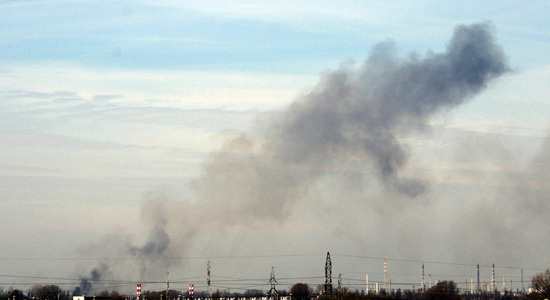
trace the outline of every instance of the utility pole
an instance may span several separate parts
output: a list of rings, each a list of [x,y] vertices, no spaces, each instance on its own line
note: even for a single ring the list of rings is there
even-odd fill
[[[339,273],[338,280],[338,298],[341,299],[343,294],[342,285],[342,275],[343,274]]]

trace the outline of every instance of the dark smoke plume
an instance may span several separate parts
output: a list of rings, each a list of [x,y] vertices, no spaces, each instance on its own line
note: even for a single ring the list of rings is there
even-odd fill
[[[135,242],[129,235],[119,234],[106,236],[97,242],[86,245],[79,249],[80,255],[96,257],[106,257],[90,272],[90,276],[81,276],[81,284],[74,290],[86,294],[105,289],[103,281],[121,278],[113,278],[112,269],[122,278],[135,278],[141,281],[158,280],[165,277],[169,266],[174,267],[180,267],[180,261],[168,259],[177,256],[177,248],[174,248],[167,230],[169,211],[166,206],[166,202],[163,193],[151,192],[146,197],[141,213],[141,222],[147,229],[145,242],[143,246],[135,246]]]
[[[75,287],[73,294],[78,295],[93,295],[98,290],[94,290],[94,283],[98,283],[101,285],[100,281],[105,275],[110,276],[110,274],[108,266],[104,264],[100,264],[99,266],[95,268],[91,271],[89,276],[81,277],[79,286]]]
[[[502,49],[495,43],[489,22],[467,26],[458,26],[444,54],[429,54],[424,59],[413,55],[406,59],[396,58],[394,46],[390,43],[384,43],[375,47],[367,61],[358,69],[343,68],[329,75],[308,95],[291,105],[289,111],[276,120],[273,136],[277,141],[275,147],[270,148],[270,155],[284,164],[314,164],[318,166],[329,165],[340,159],[352,156],[373,160],[382,180],[391,184],[411,197],[418,195],[423,189],[418,182],[404,181],[398,177],[398,171],[406,164],[407,156],[400,144],[399,137],[407,133],[402,129],[413,127],[420,129],[433,114],[443,109],[449,109],[459,105],[483,89],[489,81],[508,71]]]
[[[503,51],[495,41],[491,22],[457,27],[445,53],[429,53],[423,58],[415,53],[404,59],[396,56],[396,50],[392,43],[383,43],[375,46],[367,60],[358,68],[346,65],[324,77],[312,91],[296,100],[288,109],[270,121],[259,138],[240,135],[226,140],[221,153],[213,155],[205,164],[203,175],[194,183],[201,200],[213,207],[225,211],[225,221],[236,222],[230,218],[243,215],[253,219],[268,217],[282,221],[302,193],[306,193],[308,187],[334,170],[368,172],[370,164],[374,167],[380,181],[389,189],[414,197],[424,192],[426,188],[421,180],[400,176],[399,171],[406,165],[408,154],[401,144],[401,139],[414,130],[421,131],[434,114],[460,105],[484,89],[490,81],[509,70]],[[357,165],[365,166],[362,171]]]
[[[184,254],[188,245],[200,232],[223,231],[227,228],[252,225],[261,229],[272,221],[283,223],[314,185],[329,185],[328,190],[334,182],[350,180],[354,186],[367,186],[373,176],[386,192],[412,198],[424,193],[427,187],[424,181],[409,175],[403,175],[409,154],[403,140],[414,132],[423,132],[434,114],[454,108],[469,100],[484,89],[493,80],[509,70],[503,51],[493,37],[493,24],[487,23],[458,26],[444,53],[412,54],[405,58],[398,58],[394,44],[387,42],[375,46],[367,60],[360,66],[345,64],[327,75],[308,93],[300,97],[287,108],[259,126],[254,134],[236,134],[227,138],[219,152],[213,154],[204,162],[202,173],[191,183],[197,197],[196,202],[184,202],[172,204],[158,200],[149,201],[142,211],[146,225],[151,233],[144,247],[134,247],[129,238],[111,240],[119,256],[139,257],[141,263],[140,276],[162,278],[169,264],[161,260]],[[100,246],[98,252],[108,247]]]

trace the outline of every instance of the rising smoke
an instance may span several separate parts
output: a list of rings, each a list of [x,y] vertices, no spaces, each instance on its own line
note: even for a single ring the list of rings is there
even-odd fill
[[[397,58],[394,46],[390,43],[376,45],[364,65],[357,68],[345,65],[324,77],[311,92],[296,100],[287,110],[276,116],[268,124],[259,138],[254,138],[241,134],[226,141],[220,154],[213,154],[205,164],[203,174],[194,183],[201,200],[215,207],[223,208],[228,218],[245,215],[252,217],[284,220],[292,206],[311,185],[334,170],[350,164],[372,164],[378,174],[378,178],[389,189],[394,189],[413,198],[427,190],[422,180],[401,177],[398,172],[406,165],[408,154],[399,141],[415,130],[420,132],[435,113],[455,107],[470,99],[487,86],[488,82],[508,71],[503,50],[495,43],[490,22],[458,27],[444,54],[429,53],[424,59],[414,55],[404,59]]]
[[[484,89],[494,79],[509,71],[504,52],[496,42],[492,23],[483,23],[458,26],[444,53],[411,54],[405,58],[399,57],[394,44],[388,41],[375,46],[366,61],[358,66],[348,63],[325,75],[311,91],[297,98],[289,107],[265,120],[251,134],[239,133],[228,136],[219,151],[211,154],[203,164],[202,174],[191,182],[197,198],[197,202],[169,204],[163,195],[150,194],[143,210],[143,221],[150,230],[148,240],[143,247],[136,247],[128,237],[104,240],[101,247],[87,247],[88,251],[103,251],[106,247],[114,251],[113,256],[133,257],[140,261],[139,279],[163,279],[169,266],[179,265],[171,257],[184,255],[188,245],[200,232],[215,231],[222,232],[231,228],[250,226],[257,228],[274,224],[285,224],[298,204],[316,187],[323,185],[325,190],[343,183],[363,191],[376,188],[405,201],[412,201],[429,191],[430,185],[419,174],[403,173],[410,156],[410,150],[405,143],[406,137],[425,132],[432,117],[467,102]]]
[[[73,295],[92,295],[94,292],[94,290],[92,282],[100,282],[103,278],[101,277],[111,277],[110,271],[108,266],[104,263],[100,263],[97,267],[93,268],[89,275],[90,276],[83,276],[80,278],[80,282],[78,286],[73,290]]]

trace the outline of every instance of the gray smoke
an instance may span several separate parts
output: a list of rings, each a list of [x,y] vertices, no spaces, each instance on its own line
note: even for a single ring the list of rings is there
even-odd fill
[[[407,164],[408,154],[400,141],[413,131],[422,131],[432,115],[453,108],[468,100],[485,88],[490,81],[509,70],[503,51],[495,40],[491,23],[457,26],[445,53],[429,53],[423,58],[415,53],[406,58],[399,58],[392,43],[383,43],[375,46],[368,59],[358,68],[346,65],[326,75],[312,91],[296,100],[287,110],[276,116],[260,131],[265,133],[255,138],[243,134],[227,139],[220,153],[215,154],[206,162],[202,176],[194,183],[201,200],[225,211],[229,220],[234,216],[247,216],[251,218],[270,218],[281,221],[287,216],[293,205],[307,191],[308,187],[334,171],[369,171],[371,163],[377,172],[379,180],[389,189],[414,197],[424,192],[427,188],[421,179],[400,177],[399,171]],[[356,168],[357,164],[365,166],[363,170]]]
[[[239,133],[228,136],[220,150],[210,155],[203,165],[202,174],[191,183],[197,201],[168,204],[166,195],[151,196],[141,213],[150,235],[143,247],[135,247],[129,238],[112,238],[110,247],[118,255],[140,258],[140,273],[142,278],[164,278],[167,267],[178,266],[178,262],[167,263],[171,257],[184,255],[188,245],[200,232],[221,231],[248,226],[261,229],[274,223],[283,224],[314,187],[322,186],[326,190],[339,186],[352,186],[356,193],[379,186],[386,193],[402,198],[412,199],[425,193],[428,189],[427,182],[419,175],[403,173],[410,155],[404,139],[411,135],[425,132],[431,118],[439,113],[452,109],[471,99],[485,88],[494,79],[509,71],[503,50],[495,41],[493,24],[486,22],[475,24],[458,26],[444,53],[411,54],[404,58],[398,56],[395,46],[389,41],[374,47],[366,61],[359,66],[344,64],[338,69],[325,75],[311,91],[299,97],[286,109],[261,122],[252,134]]]
[[[100,263],[97,267],[93,268],[89,276],[85,276],[80,278],[80,284],[73,289],[73,294],[78,295],[92,295],[94,294],[99,290],[95,289],[94,291],[94,284],[96,283],[100,286],[102,286],[101,280],[106,276],[110,276],[110,271],[107,265]]]
[[[270,154],[285,164],[311,164],[323,166],[329,165],[342,158],[356,157],[373,160],[381,179],[413,198],[424,190],[420,183],[399,178],[398,172],[407,163],[407,153],[400,145],[399,139],[405,136],[410,128],[421,130],[433,114],[443,109],[449,109],[459,105],[482,90],[489,81],[501,75],[508,70],[502,49],[495,43],[489,22],[467,26],[458,26],[444,54],[429,54],[424,59],[412,54],[408,59],[397,59],[393,43],[384,43],[376,46],[367,61],[357,70],[344,68],[328,75],[314,91],[291,106],[287,113],[276,120],[274,136],[278,141],[276,149]]]
[[[145,203],[141,209],[141,222],[147,230],[145,242],[142,246],[138,246],[131,236],[126,234],[118,234],[106,236],[96,242],[85,245],[77,250],[82,257],[106,257],[100,260],[90,273],[90,276],[83,276],[80,284],[75,291],[80,291],[84,294],[96,293],[105,289],[110,290],[108,280],[120,280],[126,278],[131,278],[141,281],[165,280],[167,271],[171,267],[176,268],[180,266],[181,262],[172,258],[178,257],[178,250],[173,244],[167,231],[168,223],[167,217],[173,216],[167,207],[166,196],[160,191],[148,193],[145,197]],[[110,270],[116,270],[116,277]],[[123,292],[130,292],[127,290],[119,290]]]

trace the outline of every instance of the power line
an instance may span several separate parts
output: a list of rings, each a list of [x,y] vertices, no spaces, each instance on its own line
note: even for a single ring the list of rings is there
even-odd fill
[[[56,277],[34,276],[0,274],[0,277],[9,278],[15,281],[19,279],[27,282],[0,282],[0,285],[23,285],[46,284],[53,284],[64,285],[77,284],[84,280],[94,283],[113,286],[129,286],[135,284],[135,280],[112,280],[102,279],[96,280],[86,277]],[[223,288],[242,289],[264,287],[268,285],[267,278],[241,278],[218,276],[214,276],[216,284],[215,288]],[[294,257],[314,257],[323,256],[324,254],[307,253],[307,254],[252,255],[241,255],[219,256],[210,257],[208,256],[187,256],[163,258],[156,259],[178,259],[182,260],[203,259],[244,259],[267,258]],[[103,257],[101,258],[0,258],[0,260],[26,260],[30,261],[43,260],[57,261],[90,260],[112,260],[125,259],[132,260],[147,259],[144,257],[119,257],[111,258]],[[436,261],[429,261],[409,259],[393,258],[387,258],[388,261],[456,266],[464,266],[474,268],[478,264]],[[321,285],[322,276],[296,277],[279,278],[278,281],[284,285],[288,284],[290,285],[296,282],[309,282],[316,281],[313,284]],[[332,254],[332,257],[375,260],[383,261],[384,257],[338,254]],[[176,284],[182,284],[186,282],[198,280],[205,278],[204,276],[196,276],[194,277],[186,277],[171,281]],[[348,282],[347,286],[351,287],[362,286],[363,279],[343,278]],[[506,266],[499,266],[498,269],[525,270],[546,270],[541,268],[525,268]],[[451,275],[437,274],[431,273],[435,277],[459,278],[472,277],[467,275]],[[402,277],[400,282],[392,282],[393,285],[413,285],[419,282],[407,283],[408,279],[404,281]],[[144,284],[162,284],[166,281],[139,281]],[[418,274],[404,274],[394,273],[394,276],[421,276]],[[506,278],[517,278],[519,275],[507,274]],[[364,272],[341,272],[349,274],[364,274]],[[479,265],[482,267],[490,267],[490,265]],[[316,269],[320,272],[321,268]]]
[[[304,257],[323,256],[326,254],[314,253],[307,253],[305,254],[285,254],[263,255],[239,255],[217,256],[187,256],[165,257],[157,257],[155,258],[139,256],[131,257],[82,257],[44,258],[8,257],[0,257],[0,261],[92,261],[115,260],[187,260],[210,259],[237,259],[260,258],[293,257]],[[472,263],[459,263],[455,262],[433,261],[395,258],[388,257],[387,260],[392,261],[431,264],[449,265],[474,267],[478,264]],[[385,257],[356,255],[336,254],[332,253],[332,257],[341,257],[365,259],[378,260],[384,260]],[[543,271],[545,268],[535,268],[512,266],[499,266],[500,269],[518,269]],[[480,267],[491,267],[491,265],[480,265]]]
[[[388,261],[411,262],[416,263],[435,264],[448,265],[467,266],[474,267],[478,264],[468,263],[459,263],[449,262],[433,261],[417,260],[409,259],[391,258],[387,258]],[[363,259],[384,260],[386,257],[361,256],[357,255],[346,255],[332,254],[332,256],[341,257],[359,258]],[[530,268],[511,266],[499,266],[499,268],[504,269],[514,269],[521,270],[519,269],[532,270],[547,270],[543,268]],[[479,267],[491,267],[491,265],[481,265],[480,263]]]
[[[36,258],[14,257],[0,257],[0,261],[79,261],[112,260],[143,260],[141,259],[150,260],[184,260],[207,259],[232,259],[255,258],[289,257],[300,257],[323,256],[323,254],[282,254],[280,255],[243,255],[221,256],[191,256],[169,257],[146,257],[142,256],[128,257],[84,257],[76,258],[78,257],[50,258]]]

